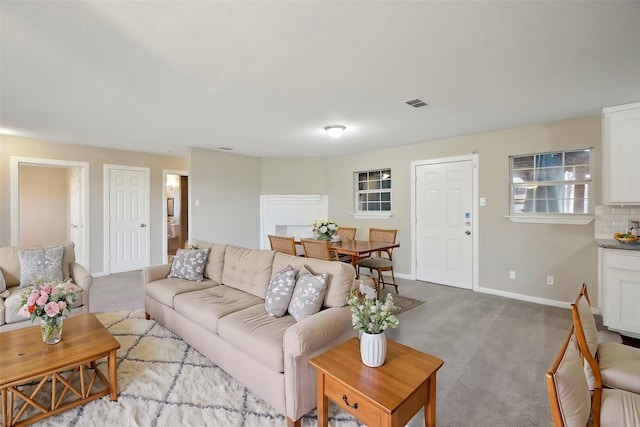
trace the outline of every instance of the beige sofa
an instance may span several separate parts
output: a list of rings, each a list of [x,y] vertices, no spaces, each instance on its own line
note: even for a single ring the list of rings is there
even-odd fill
[[[20,249],[29,250],[38,250],[51,248],[55,246],[24,246],[22,247],[0,247],[0,270],[6,283],[7,288],[6,297],[0,297],[0,332],[31,326],[31,320],[20,316],[18,312],[22,305],[22,296],[28,288],[20,287],[20,261],[18,253]],[[90,291],[93,281],[92,275],[82,266],[76,262],[73,241],[63,245],[64,249],[61,266],[63,279],[70,277],[76,285],[77,300],[71,307],[71,316],[89,312]]]
[[[288,425],[299,425],[302,416],[316,407],[316,371],[307,361],[357,334],[351,325],[351,311],[346,301],[355,276],[355,270],[350,264],[294,256],[268,250],[247,249],[230,245],[197,242],[193,245],[198,248],[210,248],[203,281],[191,281],[175,278],[167,278],[171,268],[170,264],[150,266],[143,269],[145,288],[145,308],[148,315],[167,327],[251,390],[258,396],[286,416]],[[290,265],[297,271],[305,267],[315,274],[328,273],[328,281],[321,311],[297,322],[289,313],[280,318],[270,317],[266,312],[264,298],[273,275]]]

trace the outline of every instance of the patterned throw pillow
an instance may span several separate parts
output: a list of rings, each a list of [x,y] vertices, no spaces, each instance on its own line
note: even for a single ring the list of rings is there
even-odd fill
[[[4,276],[1,270],[0,271],[0,298],[7,298],[10,294],[11,293],[7,290],[6,283]]]
[[[168,276],[170,278],[179,278],[194,281],[203,281],[205,266],[208,258],[209,248],[203,248],[201,249],[178,249],[176,255],[173,260],[170,272]]]
[[[35,285],[40,282],[47,282],[51,281],[62,280],[62,260],[64,253],[64,247],[60,246],[43,250],[19,250],[18,255],[20,263],[20,287],[27,287]]]
[[[315,275],[304,267],[300,271],[298,275],[293,295],[288,307],[288,311],[297,322],[320,311],[326,290],[328,274]]]
[[[270,316],[278,318],[286,314],[294,290],[296,279],[296,273],[294,269],[290,264],[274,276],[267,290],[265,301],[265,310]]]

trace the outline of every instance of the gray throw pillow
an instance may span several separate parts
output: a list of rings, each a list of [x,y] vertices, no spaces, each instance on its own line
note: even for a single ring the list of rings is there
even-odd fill
[[[58,281],[62,281],[62,260],[64,253],[64,247],[60,246],[43,250],[19,250],[18,255],[20,263],[20,286],[21,288],[35,285],[42,282]]]
[[[300,271],[297,278],[293,295],[289,304],[288,311],[296,321],[302,320],[320,311],[326,290],[328,274],[313,275],[305,266]]]
[[[296,273],[294,269],[291,265],[289,265],[275,274],[268,287],[265,299],[265,309],[269,316],[278,318],[287,313],[288,307],[294,290],[296,279]]]
[[[0,298],[6,298],[10,295],[10,291],[7,290],[6,281],[3,275],[1,269],[0,272]]]
[[[201,249],[178,249],[176,255],[173,260],[170,272],[168,276],[170,278],[179,278],[194,281],[203,281],[205,266],[208,258],[209,248],[203,248]]]

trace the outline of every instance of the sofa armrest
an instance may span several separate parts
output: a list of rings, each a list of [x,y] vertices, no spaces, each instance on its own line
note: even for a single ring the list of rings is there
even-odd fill
[[[167,278],[171,270],[171,264],[161,264],[159,265],[145,266],[142,271],[143,279],[145,284],[155,281]]]
[[[71,262],[69,266],[70,275],[74,283],[88,293],[93,283],[93,277],[89,271],[81,265],[75,262]]]
[[[352,316],[350,306],[344,306],[325,309],[295,324],[288,328],[284,335],[284,353],[295,358],[304,354],[310,353],[322,348],[344,334],[346,330],[352,328],[351,320]]]

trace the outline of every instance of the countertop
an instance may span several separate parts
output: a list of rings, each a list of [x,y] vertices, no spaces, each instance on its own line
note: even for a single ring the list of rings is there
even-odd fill
[[[633,250],[640,250],[640,239],[633,243],[622,243],[612,238],[613,239],[596,239],[596,242],[599,247],[610,249]]]

